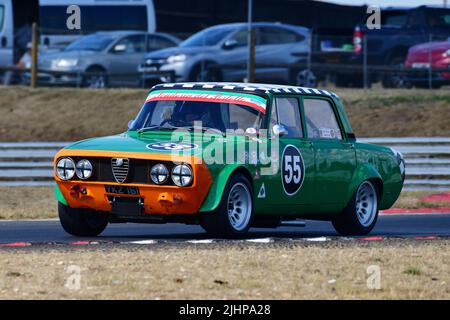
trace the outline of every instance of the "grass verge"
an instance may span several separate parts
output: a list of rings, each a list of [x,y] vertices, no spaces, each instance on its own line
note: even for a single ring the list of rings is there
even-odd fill
[[[32,89],[24,87],[0,87],[0,141],[74,141],[90,137],[109,135],[125,131],[128,121],[135,117],[146,96],[147,90],[139,89],[113,89],[99,90],[60,88],[46,88]],[[450,94],[443,90],[388,90],[377,88],[369,90],[344,89],[338,88],[334,90],[340,95],[344,102],[354,130],[357,136],[366,137],[389,136],[450,136]]]
[[[42,249],[0,250],[0,299],[206,299],[450,299],[450,277],[448,271],[448,262],[450,258],[450,240],[422,241],[404,241],[367,243],[361,242],[329,243],[324,245],[288,244],[256,245],[197,245],[150,247],[102,247],[95,249]],[[380,289],[369,289],[367,282],[377,284],[369,279],[378,267],[380,272]],[[74,278],[73,274],[79,274],[80,278]]]

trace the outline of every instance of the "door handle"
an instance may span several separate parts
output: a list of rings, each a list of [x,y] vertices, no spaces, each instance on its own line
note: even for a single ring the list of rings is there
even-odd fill
[[[4,35],[1,39],[1,45],[2,47],[6,47],[7,45],[7,37],[5,36]]]
[[[343,143],[342,144],[342,145],[347,147],[351,149],[354,149],[354,144],[353,143],[349,143],[345,142]]]
[[[313,146],[313,142],[309,141],[305,141],[301,143],[301,146],[308,147],[308,148],[312,148]]]

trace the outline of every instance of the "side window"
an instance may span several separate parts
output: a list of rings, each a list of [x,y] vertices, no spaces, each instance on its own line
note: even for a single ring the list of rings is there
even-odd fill
[[[246,46],[247,44],[248,34],[247,30],[242,30],[238,32],[232,37],[232,40],[235,40],[237,44],[236,46]]]
[[[272,110],[270,122],[270,131],[275,124],[281,124],[287,129],[288,133],[285,137],[294,138],[303,138],[303,133],[300,112],[299,103],[297,98],[275,98]]]
[[[162,37],[154,36],[149,36],[148,39],[147,52],[149,52],[167,48],[177,46],[174,42],[168,39]]]
[[[145,52],[145,35],[136,35],[132,36],[129,36],[119,41],[115,47],[119,46],[123,46],[124,49],[123,52],[128,53],[141,53]]]
[[[329,101],[325,100],[317,99],[303,99],[304,109],[306,118],[307,126],[308,137],[314,139],[342,139],[342,134],[340,129],[334,112],[332,106]]]
[[[5,6],[0,5],[0,33],[3,29],[4,13],[5,12],[4,7]]]
[[[283,44],[294,43],[302,41],[304,37],[292,31],[279,28],[262,27],[258,30],[257,39],[257,44],[262,45]]]

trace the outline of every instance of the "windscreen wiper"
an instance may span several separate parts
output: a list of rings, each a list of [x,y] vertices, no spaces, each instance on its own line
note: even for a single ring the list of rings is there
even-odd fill
[[[202,132],[208,131],[212,131],[221,135],[225,137],[226,135],[226,133],[216,128],[200,126],[192,126],[187,128],[189,131],[200,130],[202,130]]]
[[[145,132],[156,130],[175,130],[180,128],[173,126],[165,126],[153,125],[155,126],[151,126],[139,129],[137,132],[139,133],[137,134],[141,134]]]

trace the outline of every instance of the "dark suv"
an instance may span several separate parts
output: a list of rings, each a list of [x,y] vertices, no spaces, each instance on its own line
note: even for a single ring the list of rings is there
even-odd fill
[[[350,84],[361,85],[363,77],[362,70],[364,55],[364,39],[367,39],[367,64],[369,68],[369,82],[382,81],[384,88],[392,88],[405,86],[404,75],[400,72],[390,72],[382,69],[386,67],[402,67],[406,59],[409,48],[417,44],[432,41],[446,40],[450,35],[450,9],[425,6],[413,8],[404,8],[390,7],[381,10],[381,29],[370,30],[366,25],[367,17],[363,20],[365,22],[355,27],[353,39],[354,50],[348,61],[349,65],[357,65],[362,67],[338,74],[336,80],[337,85]],[[354,70],[361,70],[355,74]]]

